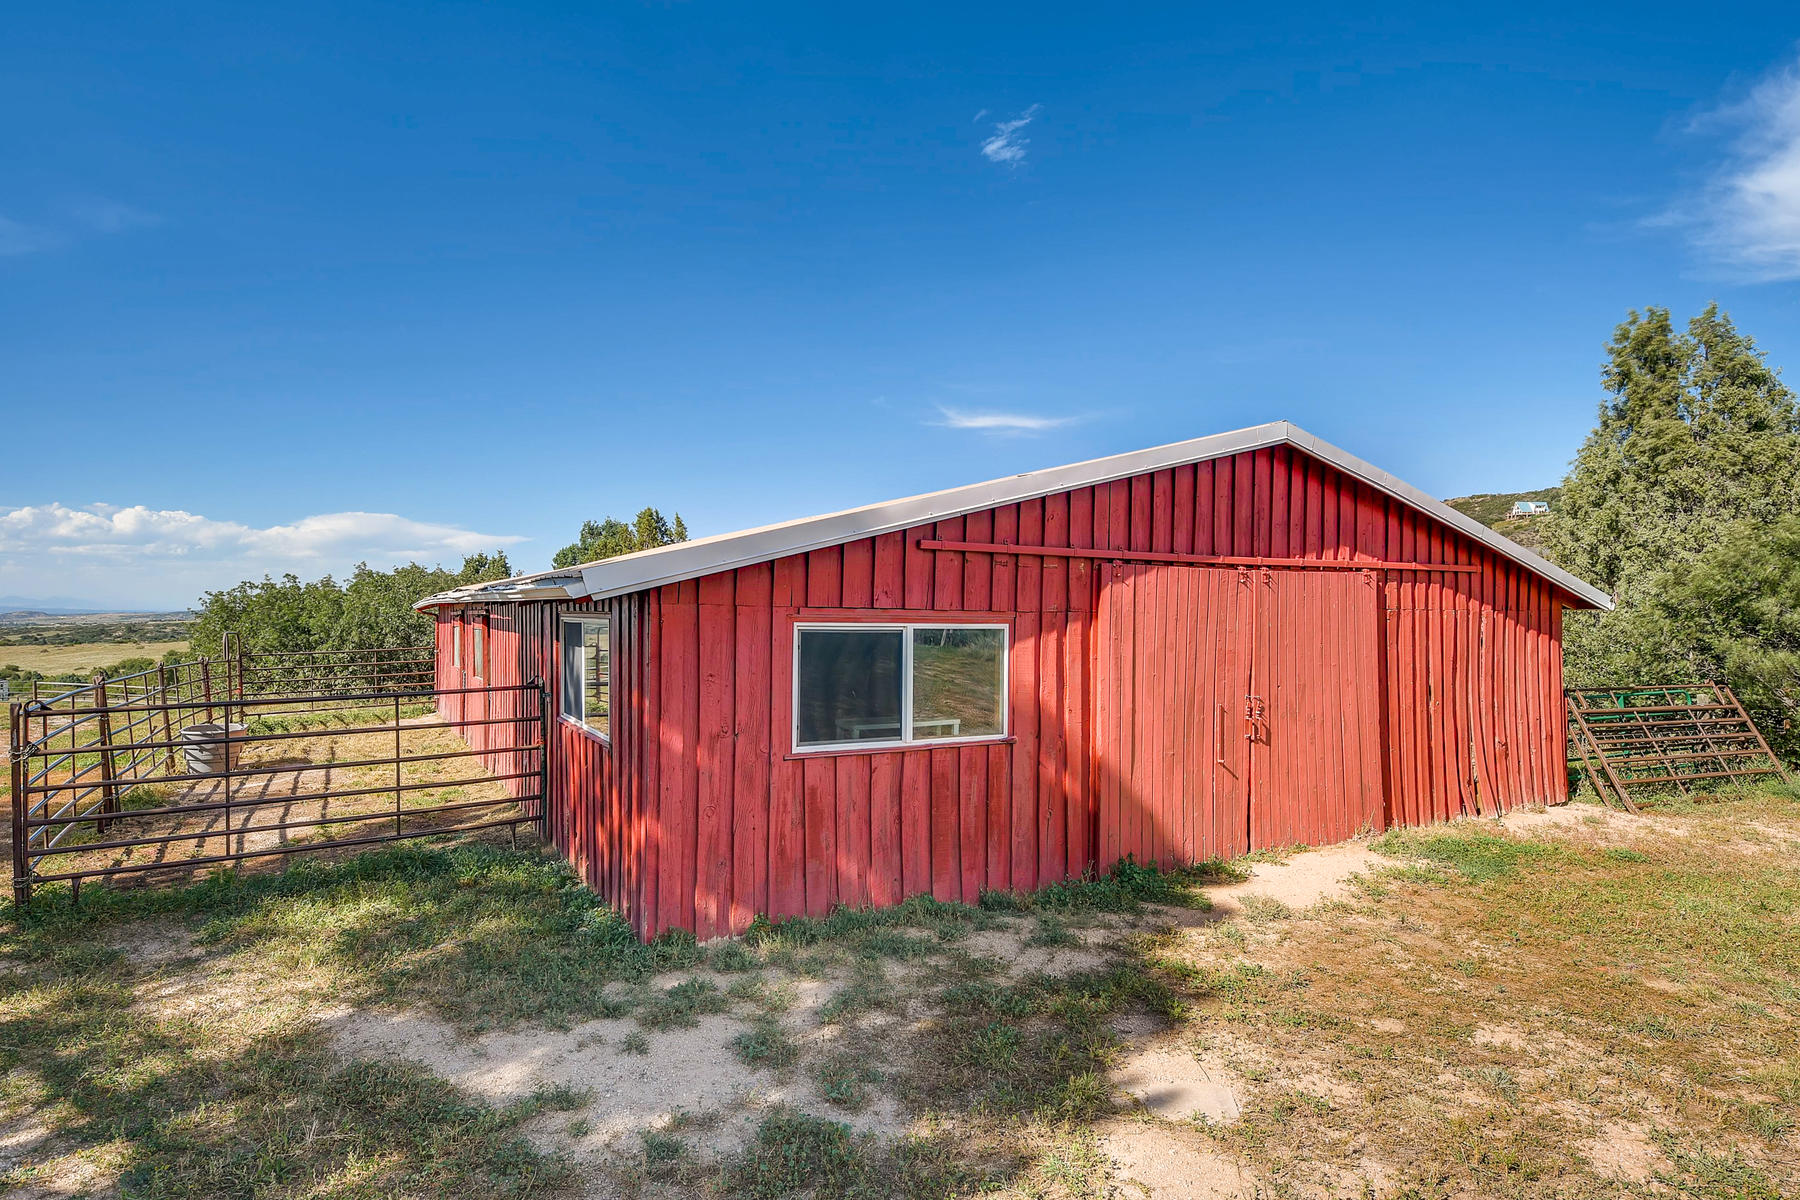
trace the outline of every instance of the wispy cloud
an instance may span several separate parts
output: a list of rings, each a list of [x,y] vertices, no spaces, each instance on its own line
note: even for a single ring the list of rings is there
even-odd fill
[[[486,533],[384,513],[346,512],[307,516],[294,522],[260,527],[176,510],[97,504],[79,508],[54,503],[0,509],[0,575],[8,592],[24,595],[85,595],[101,605],[176,607],[193,602],[202,591],[229,586],[241,580],[290,571],[303,575],[342,573],[361,560],[382,568],[409,562],[456,566],[464,554],[516,545],[524,537]]]
[[[989,161],[1009,166],[1016,166],[1025,159],[1029,140],[1022,136],[1022,132],[1034,121],[1043,106],[1034,104],[1017,117],[994,124],[994,133],[981,144],[981,152]],[[987,110],[983,110],[977,117],[978,122]]]
[[[1699,130],[1726,130],[1730,136],[1730,147],[1699,194],[1664,213],[1654,224],[1685,226],[1697,247],[1717,266],[1752,279],[1768,281],[1800,279],[1800,62],[1764,78],[1742,101],[1712,112],[1695,124]]]
[[[0,215],[0,257],[25,255],[49,251],[85,237],[115,235],[159,224],[161,220],[156,215],[123,203],[102,198],[86,198],[65,206],[55,214],[30,224]]]
[[[30,254],[53,248],[60,240],[48,231],[16,221],[0,215],[0,257]]]
[[[1015,435],[1041,433],[1073,424],[1082,419],[1079,415],[1052,416],[1017,412],[979,412],[939,406],[940,419],[933,423],[947,428],[978,431],[995,434]]]
[[[176,510],[97,504],[81,508],[52,503],[0,510],[0,553],[26,552],[131,559],[210,557],[221,559],[239,557],[304,563],[325,558],[364,557],[377,560],[432,559],[516,544],[524,537],[476,532],[449,525],[421,522],[390,513],[344,512],[308,516],[290,524],[257,527]]]
[[[83,200],[72,206],[70,214],[75,221],[90,230],[104,234],[114,234],[160,224],[160,217],[120,202],[98,198]]]

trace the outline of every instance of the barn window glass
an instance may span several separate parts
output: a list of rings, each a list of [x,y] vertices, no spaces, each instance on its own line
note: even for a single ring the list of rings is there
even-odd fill
[[[471,671],[478,678],[487,679],[485,652],[485,618],[477,617],[471,620],[472,639]]]
[[[610,736],[610,620],[607,616],[564,618],[561,623],[561,705],[563,716],[604,738]]]
[[[1003,736],[1006,731],[1006,666],[1007,630],[1004,626],[884,624],[803,624],[796,627],[794,717],[794,744],[797,749],[841,748],[936,742]]]
[[[451,626],[452,661],[450,666],[454,669],[460,669],[462,662],[462,634],[463,624],[462,619],[460,615],[454,618]]]
[[[911,725],[913,738],[966,737],[992,737],[1004,733],[1005,629],[993,627],[914,627],[911,631],[912,656]]]

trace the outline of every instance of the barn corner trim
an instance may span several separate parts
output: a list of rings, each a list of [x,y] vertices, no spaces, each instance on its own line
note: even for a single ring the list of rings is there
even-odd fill
[[[1284,420],[1175,443],[1020,474],[951,489],[681,543],[575,566],[446,591],[418,601],[416,608],[490,600],[555,599],[607,599],[1005,505],[1166,469],[1281,445],[1292,446],[1475,540],[1556,586],[1580,606],[1610,612],[1614,604],[1608,594],[1397,477]]]

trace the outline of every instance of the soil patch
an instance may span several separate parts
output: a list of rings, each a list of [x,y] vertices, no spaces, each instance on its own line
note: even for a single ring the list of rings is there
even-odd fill
[[[1258,1194],[1241,1164],[1231,1156],[1205,1145],[1202,1137],[1194,1132],[1157,1124],[1119,1122],[1101,1135],[1100,1146],[1112,1161],[1111,1181],[1121,1197],[1145,1197],[1151,1200],[1236,1200]]]

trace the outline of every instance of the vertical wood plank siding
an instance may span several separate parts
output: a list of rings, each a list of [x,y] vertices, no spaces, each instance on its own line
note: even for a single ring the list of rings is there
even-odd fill
[[[550,713],[548,836],[590,887],[635,920],[642,907],[642,859],[649,841],[642,824],[642,772],[633,772],[642,750],[644,664],[639,656],[644,640],[638,633],[645,607],[641,596],[612,602],[506,603],[438,609],[436,624],[435,674],[440,686],[450,688],[547,682]],[[575,611],[612,612],[612,717],[614,741],[610,744],[561,719],[557,648],[558,615]],[[448,721],[521,715],[520,724],[469,725],[458,732],[477,751],[537,741],[538,722],[523,692],[484,696],[444,696],[439,701],[440,712]],[[478,758],[485,769],[498,773],[522,771],[535,764],[523,753],[497,749]],[[485,621],[486,676],[474,670],[472,626]],[[614,756],[615,745],[623,748],[629,783],[621,787],[621,772]],[[533,780],[506,781],[515,795],[534,787]],[[456,636],[463,638],[460,666],[451,646]]]
[[[1287,707],[1297,722],[1280,776],[1299,788],[1326,762],[1380,772],[1380,824],[1414,824],[1563,798],[1559,592],[1505,558],[1296,450],[1282,446],[1054,495],[613,599],[615,741],[609,746],[553,720],[551,835],[596,890],[624,910],[645,937],[682,927],[704,938],[744,929],[754,915],[824,914],[835,904],[890,904],[914,892],[973,902],[983,888],[1028,890],[1133,853],[1166,861],[1218,853],[1227,834],[1151,771],[1146,795],[1134,794],[1132,764],[1104,761],[1130,705],[1096,695],[1096,665],[1130,630],[1097,628],[1104,561],[1021,554],[920,550],[920,539],[1214,555],[1478,565],[1477,573],[1393,572],[1366,577],[1367,604],[1300,574],[1278,586],[1276,656],[1293,673],[1329,659],[1377,677],[1375,687],[1334,687],[1332,705]],[[798,756],[791,749],[792,622],[818,613],[990,614],[1011,624],[1011,739],[993,744]],[[1218,636],[1234,609],[1221,598],[1218,606],[1183,605],[1163,618],[1181,636],[1116,649],[1136,662],[1145,695],[1195,687],[1238,656]],[[489,605],[491,655],[510,645],[520,677],[555,679],[555,613],[584,604]],[[1218,740],[1217,715],[1193,712],[1159,724],[1151,738]],[[440,611],[439,678],[448,674],[450,610]],[[1330,737],[1346,748],[1306,761],[1305,740]],[[1316,648],[1332,638],[1373,649],[1323,656]],[[1154,605],[1181,601],[1167,586],[1134,601]],[[1376,621],[1376,638],[1352,639],[1349,622]],[[1361,819],[1346,810],[1314,825]],[[1302,819],[1270,834],[1305,831]]]

